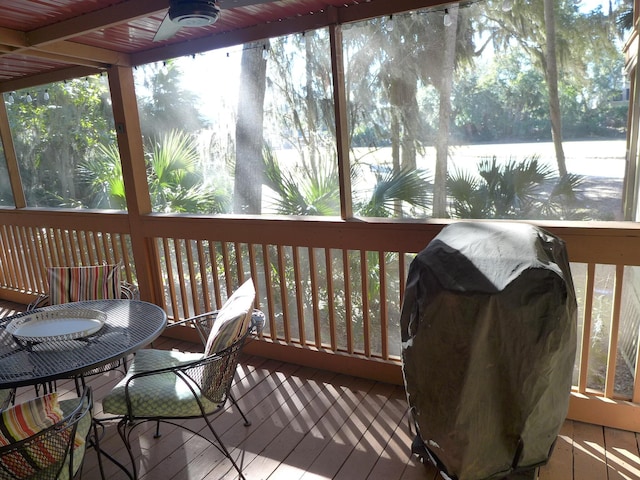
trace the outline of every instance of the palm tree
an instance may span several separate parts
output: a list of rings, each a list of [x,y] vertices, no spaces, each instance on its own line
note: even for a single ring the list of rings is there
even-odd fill
[[[570,174],[556,178],[551,167],[539,163],[539,157],[534,155],[519,162],[512,160],[503,165],[498,165],[496,158],[482,160],[478,165],[479,178],[465,171],[456,171],[448,177],[447,185],[451,202],[449,209],[450,215],[455,218],[476,219],[488,218],[501,219],[531,219],[547,218],[566,219],[576,216],[576,211],[571,208],[582,180],[580,176]]]
[[[230,188],[220,183],[206,183],[198,165],[199,157],[194,140],[188,133],[175,130],[160,136],[159,141],[154,141],[146,147],[147,163],[147,176],[153,208],[155,212],[169,212],[204,213],[208,214],[225,213],[229,211],[231,201]],[[79,168],[83,180],[92,186],[93,194],[90,207],[126,209],[126,201],[119,154],[116,145],[100,146],[98,156],[81,164]]]
[[[337,162],[324,161],[318,164],[316,170],[302,168],[295,172],[283,171],[271,151],[267,150],[264,154],[266,185],[275,195],[272,201],[275,209],[278,213],[286,215],[339,215],[340,211]],[[354,214],[358,216],[381,217],[390,217],[394,215],[396,202],[403,202],[412,207],[426,209],[431,208],[431,197],[432,187],[426,172],[406,168],[401,170],[391,169],[375,174],[376,182],[371,191],[371,196],[354,202]],[[351,170],[352,184],[362,180],[363,165],[353,164]]]

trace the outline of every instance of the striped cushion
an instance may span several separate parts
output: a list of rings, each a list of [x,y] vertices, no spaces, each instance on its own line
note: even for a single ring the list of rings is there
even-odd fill
[[[225,349],[232,345],[249,327],[255,298],[255,288],[252,281],[248,280],[229,297],[218,312],[216,319],[209,334],[207,344],[205,348],[205,356],[209,356]]]
[[[30,437],[62,420],[63,412],[58,403],[57,393],[54,392],[45,396],[36,398],[3,411],[0,416],[0,446],[4,446]],[[44,451],[40,448],[37,452],[33,450],[15,451],[0,458],[0,468],[13,474],[14,478],[28,478],[38,470],[45,468],[60,460],[51,452]],[[31,449],[38,448],[35,444]]]
[[[120,265],[106,265],[75,267],[48,267],[48,273],[50,305],[87,300],[112,299],[120,298],[121,290]]]

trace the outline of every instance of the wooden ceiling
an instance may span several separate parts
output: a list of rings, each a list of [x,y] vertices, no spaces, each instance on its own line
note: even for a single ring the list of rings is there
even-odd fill
[[[444,2],[435,0],[219,0],[220,18],[214,24],[204,27],[183,28],[172,38],[154,43],[154,36],[168,11],[168,0],[2,0],[0,19],[0,92],[18,89],[104,71],[113,65],[132,66],[291,33],[438,5]]]

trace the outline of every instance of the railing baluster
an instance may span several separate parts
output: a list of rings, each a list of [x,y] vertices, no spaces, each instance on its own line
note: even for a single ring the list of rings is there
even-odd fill
[[[230,266],[229,253],[227,242],[223,241],[220,242],[221,246],[222,259],[223,263],[223,273],[225,278],[226,292],[226,297],[230,296],[233,289]]]
[[[202,240],[195,241],[196,245],[199,269],[199,274],[201,279],[202,291],[203,310],[199,310],[200,303],[195,303],[196,307],[194,311],[195,315],[213,310],[211,300],[211,294],[208,281],[207,267],[210,265],[206,258],[205,248]]]
[[[186,257],[187,267],[189,274],[188,278],[189,280],[191,296],[191,301],[193,305],[193,310],[198,313],[201,312],[200,301],[200,297],[197,283],[196,281],[197,277],[195,273],[195,264],[192,247],[194,243],[190,240],[184,239],[184,246]],[[188,303],[185,296],[183,307],[185,318],[190,316],[191,314]],[[185,283],[186,279],[181,281],[181,283]]]
[[[346,333],[347,349],[348,353],[353,354],[354,350],[352,326],[352,317],[351,288],[351,277],[349,261],[349,255],[348,250],[344,249],[342,258],[343,262],[344,290],[345,318],[344,318]]]
[[[234,242],[234,247],[236,262],[236,269],[238,281],[238,286],[245,282],[244,268],[244,264],[242,256],[242,247],[240,242]]]
[[[219,309],[222,304],[220,289],[219,272],[217,261],[217,254],[216,243],[213,241],[209,241],[209,252],[212,269],[212,277],[213,281],[215,298],[216,304],[215,309]]]
[[[23,254],[22,256],[21,252],[23,251],[20,239],[20,227],[16,226],[11,228],[12,236],[13,249],[16,254],[14,255],[16,268],[16,281],[18,285],[22,288],[24,288],[25,282],[23,265],[20,264],[24,262]]]
[[[269,331],[271,339],[274,340],[277,338],[277,332],[274,313],[275,309],[274,290],[271,275],[271,261],[269,251],[269,246],[265,244],[262,245],[263,262],[264,274],[268,312]]]
[[[185,317],[189,316],[188,310],[187,293],[185,283],[183,256],[183,249],[180,244],[185,241],[178,239],[173,239],[173,246],[175,257],[175,261],[177,273],[177,277],[180,294],[180,303],[182,307],[182,313]]]
[[[294,274],[294,288],[295,294],[299,341],[301,345],[306,345],[305,317],[303,298],[302,294],[303,290],[300,268],[299,247],[294,246],[291,247],[292,253],[292,259]]]
[[[42,269],[41,250],[38,244],[37,230],[31,227],[27,229],[29,240],[29,248],[25,255],[28,255],[30,263],[30,275],[32,275],[32,282],[30,292],[40,292],[45,291],[45,282],[42,275]]]
[[[610,330],[606,380],[605,383],[605,396],[608,398],[613,398],[615,385],[618,348],[618,342],[620,319],[622,292],[624,277],[624,265],[617,264],[616,268],[614,288],[614,302],[613,306]]]
[[[360,254],[360,264],[361,284],[362,304],[363,340],[364,355],[367,357],[371,357],[371,349],[370,314],[369,309],[368,286],[369,282],[368,269],[367,252],[361,249]]]
[[[580,364],[578,390],[581,393],[585,393],[587,388],[589,359],[590,353],[590,344],[592,325],[592,319],[595,276],[595,263],[589,263],[587,267],[587,274],[585,290],[584,312],[583,325],[583,331],[580,355]]]
[[[166,276],[163,282],[169,287],[169,297],[171,300],[171,307],[174,320],[179,320],[180,316],[176,299],[176,292],[174,280],[174,276],[171,256],[171,252],[169,244],[169,239],[165,238],[162,239],[163,251],[165,260]]]
[[[98,244],[98,238],[97,233],[93,231],[89,231],[88,234],[89,256],[89,265],[94,265],[100,263],[100,256]]]
[[[332,250],[329,248],[325,248],[326,279],[327,283],[326,295],[327,295],[327,305],[331,351],[337,351],[335,314],[336,316],[334,297],[335,296],[333,279],[334,271],[333,273]]]
[[[378,254],[379,268],[379,291],[380,313],[380,328],[381,350],[382,359],[389,360],[388,337],[388,325],[387,298],[386,264],[385,259],[385,252],[379,250]]]
[[[283,245],[278,245],[277,248],[278,273],[280,286],[280,291],[282,306],[282,311],[284,334],[284,338],[287,343],[291,342],[291,333],[289,323],[289,313],[287,293],[286,270],[286,266],[283,249]]]
[[[107,261],[106,252],[107,248],[106,247],[105,236],[104,232],[93,232],[96,237],[95,241],[97,260],[96,264],[103,264]]]
[[[17,285],[21,285],[20,278],[20,271],[19,260],[20,256],[18,246],[15,241],[15,226],[11,226],[8,230],[8,243],[10,247],[12,253],[11,258],[12,267],[13,271],[12,274],[12,278],[13,282]]]
[[[315,251],[313,247],[308,247],[308,252],[310,280],[310,285],[312,305],[312,311],[315,346],[319,349],[322,345],[322,341],[321,320],[319,304],[319,290],[318,279],[317,264],[315,256]]]

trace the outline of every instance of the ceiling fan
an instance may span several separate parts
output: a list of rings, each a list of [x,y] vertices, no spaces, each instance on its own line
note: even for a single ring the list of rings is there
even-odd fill
[[[156,42],[168,39],[174,36],[181,28],[200,27],[210,25],[216,22],[220,15],[221,11],[218,3],[223,3],[225,7],[232,8],[243,7],[251,5],[270,2],[275,0],[223,0],[219,2],[216,0],[169,0],[169,8],[166,15],[156,33],[152,41]]]

